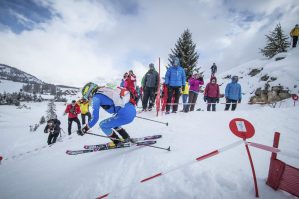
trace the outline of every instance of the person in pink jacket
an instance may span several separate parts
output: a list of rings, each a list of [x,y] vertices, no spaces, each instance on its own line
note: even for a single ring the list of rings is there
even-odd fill
[[[212,77],[211,77],[210,81],[207,85],[204,92],[204,101],[207,102],[207,111],[210,111],[211,105],[212,107],[212,111],[216,111],[216,103],[219,103],[220,92],[219,91],[219,85],[217,84],[217,80],[215,76],[214,76]]]
[[[195,104],[197,100],[198,95],[200,90],[200,88],[204,83],[203,78],[200,74],[196,73],[190,78],[189,79],[189,94],[188,107],[186,108],[186,112],[190,111],[194,111]]]

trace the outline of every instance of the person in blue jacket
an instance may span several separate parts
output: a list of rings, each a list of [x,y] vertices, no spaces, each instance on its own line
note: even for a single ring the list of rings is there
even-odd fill
[[[132,141],[129,135],[126,131],[122,126],[123,125],[131,123],[134,119],[136,115],[136,111],[135,107],[136,103],[134,99],[130,97],[130,93],[127,91],[105,87],[100,87],[94,83],[90,82],[85,85],[82,90],[82,94],[85,99],[92,99],[92,117],[91,121],[82,128],[82,136],[91,128],[95,126],[99,119],[99,112],[101,108],[110,114],[115,114],[111,117],[101,121],[99,125],[101,129],[106,135],[110,137],[112,141],[109,146],[115,146],[120,145],[124,142]],[[122,137],[124,141],[122,142],[119,137],[118,134]]]
[[[237,105],[237,103],[241,103],[241,97],[242,99],[241,92],[241,86],[238,82],[238,76],[233,76],[232,79],[233,80],[229,83],[227,85],[225,89],[225,94],[226,102],[225,111],[229,110],[231,103],[232,105],[232,106],[231,110],[234,111],[236,109]]]
[[[168,95],[166,109],[166,114],[169,114],[170,108],[170,104],[172,100],[173,94],[174,96],[174,102],[172,112],[175,113],[177,112],[179,99],[181,91],[184,91],[186,82],[186,76],[185,71],[180,65],[180,61],[178,57],[175,57],[173,60],[173,66],[170,66],[167,71],[165,75],[165,84],[167,87],[168,91]]]

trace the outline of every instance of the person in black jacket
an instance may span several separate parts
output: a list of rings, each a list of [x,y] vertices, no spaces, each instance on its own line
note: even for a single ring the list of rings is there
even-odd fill
[[[154,104],[155,98],[155,93],[157,92],[158,84],[158,77],[159,75],[157,71],[156,71],[153,63],[152,63],[150,64],[149,65],[149,69],[147,73],[145,74],[144,79],[142,83],[142,88],[143,86],[144,93],[142,101],[143,110],[144,112],[147,108],[148,102],[149,99],[149,105],[148,110],[151,111]]]
[[[53,144],[55,143],[58,136],[59,136],[60,130],[60,121],[58,119],[54,118],[55,119],[51,119],[47,121],[47,124],[44,130],[44,133],[49,133],[48,139],[47,141],[48,145]]]

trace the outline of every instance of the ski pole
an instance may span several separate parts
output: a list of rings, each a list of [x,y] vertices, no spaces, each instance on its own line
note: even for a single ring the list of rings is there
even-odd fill
[[[87,132],[84,134],[87,134],[96,136],[112,139],[110,140],[115,140],[122,141],[122,140],[115,138],[114,138],[107,136],[96,134]]]
[[[167,148],[160,147],[146,144],[139,144],[136,146],[146,146],[150,147],[164,150],[171,151],[170,148],[170,146]]]
[[[164,124],[167,126],[168,126],[168,122],[163,122],[159,121],[146,118],[138,116],[135,117],[141,119],[142,119],[154,122]]]

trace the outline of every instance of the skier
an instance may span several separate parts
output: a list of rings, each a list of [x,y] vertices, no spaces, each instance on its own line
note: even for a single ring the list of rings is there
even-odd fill
[[[204,102],[206,102],[208,103],[207,107],[207,111],[210,111],[212,105],[212,111],[216,111],[216,104],[214,103],[219,103],[220,92],[219,91],[219,85],[215,82],[217,82],[217,80],[215,76],[211,78],[209,83],[207,85],[204,92]]]
[[[157,71],[156,71],[153,63],[149,64],[149,69],[147,73],[145,75],[142,82],[142,86],[144,89],[144,96],[142,101],[143,111],[146,111],[147,109],[148,102],[149,100],[149,105],[148,110],[151,111],[154,104],[155,98],[155,93],[157,92],[158,84],[158,77],[159,75]]]
[[[241,103],[241,86],[238,82],[238,76],[233,76],[232,78],[232,82],[228,84],[227,85],[225,89],[225,93],[226,101],[225,111],[229,110],[230,106],[231,103],[232,105],[232,109],[230,110],[234,111],[236,109],[237,105],[237,103]]]
[[[85,85],[82,90],[82,94],[85,99],[92,99],[92,110],[93,108],[92,116],[92,120],[82,128],[82,133],[79,135],[83,135],[98,122],[99,118],[99,111],[101,107],[107,112],[115,115],[100,122],[99,125],[102,130],[105,134],[111,138],[112,142],[109,143],[109,146],[112,147],[120,145],[121,146],[123,142],[127,142],[132,141],[129,135],[124,128],[120,126],[131,123],[134,119],[136,115],[135,107],[136,103],[135,99],[131,97],[130,93],[126,90],[122,89],[123,90],[109,88],[105,87],[99,87],[94,83],[90,82]],[[119,137],[118,134],[125,140],[122,142]]]
[[[170,66],[167,70],[166,74],[165,75],[165,85],[167,85],[168,95],[167,101],[166,110],[165,114],[169,114],[170,108],[170,104],[173,96],[174,94],[174,103],[172,111],[172,113],[176,113],[178,108],[178,104],[181,91],[184,91],[185,89],[186,75],[184,70],[180,65],[180,61],[178,57],[175,57],[173,60],[173,66]]]
[[[217,71],[217,67],[215,63],[213,63],[213,65],[211,67],[211,77],[215,76],[215,74]]]
[[[290,35],[292,37],[293,41],[292,47],[295,48],[297,44],[299,33],[299,26],[297,23],[294,28],[291,30]]]
[[[89,101],[83,98],[81,99],[77,102],[79,104],[81,112],[81,118],[82,124],[83,126],[86,122],[85,117],[86,119],[86,115],[88,119],[88,123],[91,119],[91,113],[89,111]]]
[[[78,114],[82,113],[81,112],[80,107],[76,102],[74,99],[71,104],[67,105],[66,109],[65,110],[64,114],[65,116],[68,112],[68,135],[71,135],[71,131],[72,123],[73,121],[77,123],[78,131],[79,134],[81,130],[81,126],[80,122],[78,118]]]
[[[48,145],[53,144],[55,143],[58,136],[59,136],[60,130],[61,129],[60,126],[61,123],[56,117],[47,121],[47,124],[44,130],[44,133],[49,133],[48,139],[47,141]]]

